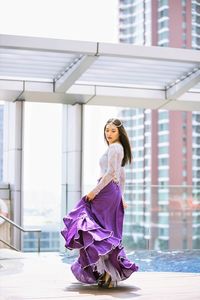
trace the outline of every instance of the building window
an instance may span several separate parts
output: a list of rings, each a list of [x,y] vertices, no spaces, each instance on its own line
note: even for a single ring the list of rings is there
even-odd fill
[[[168,169],[164,169],[166,170],[159,170],[159,177],[168,177],[169,174]]]
[[[196,6],[196,11],[199,15],[200,13],[200,6]]]
[[[121,0],[119,1],[123,4],[133,4],[135,0]]]
[[[159,162],[158,160],[159,164],[159,166],[168,166],[169,162],[168,158],[159,158]]]
[[[186,154],[187,150],[185,146],[182,148],[182,154]]]
[[[200,148],[194,148],[193,150],[193,154],[197,156],[200,156]]]
[[[159,146],[159,154],[167,154],[169,149],[167,148],[169,147],[163,147]]]
[[[164,120],[162,119],[167,120],[168,120],[169,115],[168,111],[159,111],[159,120]]]
[[[120,8],[120,13],[122,13],[126,15],[127,14],[133,14],[135,10],[136,9],[132,6],[130,6],[126,8]]]
[[[168,7],[168,0],[159,0],[158,7],[163,7],[161,6],[167,5]]]
[[[159,235],[162,236],[168,236],[169,234],[169,229],[167,228],[159,228]]]
[[[133,16],[129,16],[131,17],[121,18],[120,19],[120,23],[123,24],[133,24],[136,20],[137,19]]]
[[[195,120],[198,122],[200,122],[200,114],[197,114]]]
[[[182,33],[182,40],[185,41],[186,39],[186,33]]]
[[[169,128],[167,123],[163,123],[165,124],[159,124],[159,130],[162,131],[168,130]]]
[[[168,15],[168,9],[164,9],[158,12],[158,17],[161,18],[169,16]]]
[[[200,137],[195,137],[197,138],[193,138],[193,143],[195,143],[199,145],[200,145]]]
[[[126,28],[122,28],[120,29],[120,33],[125,34],[129,35],[127,34],[133,34],[135,30],[135,28],[133,27],[130,27]]]
[[[165,134],[166,135],[160,135],[159,138],[159,143],[162,143],[170,141],[169,140],[169,136]]]
[[[160,42],[157,44],[161,47],[168,47],[169,46],[169,42],[168,41],[164,42],[162,42],[164,41]]]
[[[159,32],[158,35],[159,40],[161,40],[168,39],[169,35],[169,31],[167,30],[168,31]]]
[[[187,176],[187,174],[186,170],[183,170],[182,172],[182,176],[185,177]]]
[[[195,21],[198,25],[200,22],[200,16],[196,15],[195,17]]]
[[[169,21],[170,20],[166,19],[160,22],[158,22],[158,29],[160,30],[166,28],[170,27],[169,26]]]
[[[185,8],[186,4],[186,0],[182,0],[181,3],[182,1],[182,6],[184,6]]]

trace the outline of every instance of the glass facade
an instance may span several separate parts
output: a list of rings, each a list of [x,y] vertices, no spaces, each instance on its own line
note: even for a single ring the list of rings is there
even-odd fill
[[[192,161],[192,166],[193,174],[192,179],[194,187],[195,186],[199,186],[200,184],[200,116],[199,112],[193,112],[192,119]],[[185,158],[185,163],[187,163],[187,161]]]
[[[158,33],[157,31],[158,39],[158,46],[165,46],[165,47],[169,46],[169,5],[168,0],[162,1],[164,0],[160,0],[159,2],[158,0],[158,9],[157,13],[158,19],[157,18],[158,28]]]
[[[46,230],[44,227],[42,229],[40,243],[40,250],[46,252],[50,252],[48,251],[54,252],[59,251],[60,247],[60,233],[57,227],[53,228],[52,228],[47,231]],[[32,233],[25,233],[23,237],[23,251],[28,252],[37,251],[38,246],[38,242],[36,234]]]
[[[132,186],[128,185],[125,190],[130,191],[129,197],[126,196],[128,207],[125,217],[124,230],[124,243],[129,250],[136,249],[165,250],[196,249],[200,249],[200,204],[199,189],[195,190],[190,187],[175,187],[169,186],[161,187],[154,187],[152,186],[146,187],[133,184]]]
[[[151,45],[152,43],[152,2],[151,0],[147,0],[139,1],[135,0],[131,1],[123,1],[119,0],[119,41],[122,43],[132,43],[136,45]],[[182,32],[182,45],[179,46],[184,48],[187,47],[186,42],[188,38],[188,34],[191,34],[192,44],[191,42],[191,47],[195,49],[199,49],[200,45],[200,0],[191,0],[191,14],[192,20],[191,29],[191,33],[188,33],[187,24],[188,21],[187,16],[187,0],[181,0],[181,14],[182,18],[181,22]],[[170,8],[169,4],[169,0],[158,0],[157,7],[157,44],[160,46],[169,46],[169,10]]]
[[[196,49],[200,49],[200,1],[198,0],[192,0],[192,48]]]
[[[151,45],[151,17],[150,19],[151,13],[151,0],[139,1],[132,1],[119,1],[119,25],[120,23],[119,38],[120,42],[125,43],[133,43],[137,45]]]
[[[23,179],[23,223],[26,228],[39,228],[42,230],[41,239],[41,251],[59,251],[60,230],[61,210],[61,164],[62,152],[61,148],[62,122],[62,104],[33,103],[25,102],[24,119],[24,136]],[[27,233],[23,235],[23,251],[34,251],[37,247],[37,235],[34,233]]]

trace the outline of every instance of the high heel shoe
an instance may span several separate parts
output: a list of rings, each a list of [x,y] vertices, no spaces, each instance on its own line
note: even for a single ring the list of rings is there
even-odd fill
[[[98,287],[103,287],[103,286],[105,283],[105,275],[107,274],[104,273],[99,277],[98,282]]]
[[[104,288],[113,288],[114,286],[112,280],[112,276],[111,278],[110,274],[106,273],[105,277],[105,281],[103,285]]]

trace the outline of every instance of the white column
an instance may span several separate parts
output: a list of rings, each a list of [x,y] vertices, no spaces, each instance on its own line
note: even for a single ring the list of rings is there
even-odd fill
[[[3,181],[10,184],[11,198],[11,219],[19,225],[23,224],[22,223],[22,194],[21,190],[22,172],[22,134],[23,120],[22,122],[23,114],[23,101],[18,101],[14,103],[10,102],[5,102],[4,117],[4,155],[3,162],[4,160],[3,173]],[[21,248],[21,234],[18,229],[13,229],[12,234],[12,238],[11,243],[20,250]]]
[[[74,105],[63,105],[63,134],[62,141],[63,139],[62,154],[62,208],[62,217],[73,208],[81,197],[81,191],[82,181],[81,177],[82,171],[82,105],[78,104]],[[65,239],[61,238],[61,251],[65,250],[64,249],[64,240]],[[63,221],[61,224],[61,229],[63,226]]]

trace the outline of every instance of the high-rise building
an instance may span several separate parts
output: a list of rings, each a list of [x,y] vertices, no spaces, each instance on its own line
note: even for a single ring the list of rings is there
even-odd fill
[[[197,221],[200,217],[200,213],[193,214],[192,209],[200,194],[200,190],[194,187],[200,186],[200,112],[195,112],[135,109],[123,109],[120,114],[129,134],[133,148],[134,164],[126,169],[127,186],[126,197],[130,202],[130,207],[128,211],[124,227],[124,231],[130,242],[130,236],[133,235],[134,246],[145,247],[167,249],[200,248],[200,228]],[[139,45],[200,49],[200,0],[119,0],[119,42],[128,43]],[[188,208],[188,203],[192,203],[186,213],[182,208]],[[130,232],[130,223],[134,225]],[[148,227],[151,222],[151,228]]]

